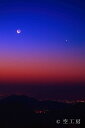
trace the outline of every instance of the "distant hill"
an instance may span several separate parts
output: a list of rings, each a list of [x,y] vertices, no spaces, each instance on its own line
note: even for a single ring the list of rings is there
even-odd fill
[[[12,128],[10,127],[19,128],[29,128],[27,127],[34,128],[54,128],[63,126],[62,124],[57,126],[56,124],[56,120],[59,119],[67,118],[68,119],[82,119],[82,122],[80,123],[84,124],[85,120],[85,103],[81,103],[71,104],[64,103],[53,101],[48,100],[46,101],[39,101],[34,98],[29,97],[22,95],[23,96],[13,95],[0,100],[0,128],[5,128],[7,127]],[[72,128],[74,128],[77,126],[75,125],[76,126]]]

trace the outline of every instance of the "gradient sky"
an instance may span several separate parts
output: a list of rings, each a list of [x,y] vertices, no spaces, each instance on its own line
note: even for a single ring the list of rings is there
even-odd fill
[[[0,82],[3,83],[9,82],[16,83],[20,82],[27,83],[54,83],[59,82],[57,83],[68,82],[74,82],[80,83],[85,82],[85,10],[84,5],[85,5],[84,1],[74,0],[38,0],[29,0],[29,2],[26,0],[0,0]],[[15,33],[17,29],[21,29],[22,32],[19,34]]]

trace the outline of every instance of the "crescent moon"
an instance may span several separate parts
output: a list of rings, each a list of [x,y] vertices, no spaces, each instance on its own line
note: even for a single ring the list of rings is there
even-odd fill
[[[19,29],[17,29],[17,33],[20,34],[21,32],[21,30]]]

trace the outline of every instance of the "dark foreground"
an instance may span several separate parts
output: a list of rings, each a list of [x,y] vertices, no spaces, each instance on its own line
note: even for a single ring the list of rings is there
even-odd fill
[[[85,128],[85,103],[80,103],[70,104],[57,102],[51,101],[39,101],[33,98],[29,98],[25,96],[10,96],[1,100],[0,101],[0,128]],[[81,123],[78,122],[80,118],[81,122]],[[71,120],[72,119],[74,120]]]

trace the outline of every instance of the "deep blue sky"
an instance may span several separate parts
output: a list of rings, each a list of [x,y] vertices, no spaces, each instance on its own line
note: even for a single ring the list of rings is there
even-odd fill
[[[2,83],[11,82],[28,82],[33,82],[33,84],[37,82],[44,82],[48,83],[53,82],[53,83],[58,82],[75,82],[79,83],[78,82],[82,83],[85,82],[85,2],[81,0],[26,0],[0,0],[0,80]],[[17,29],[21,29],[21,33],[17,35],[16,31]],[[72,85],[75,86],[75,84]],[[4,93],[4,91],[1,92]]]

